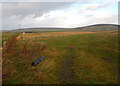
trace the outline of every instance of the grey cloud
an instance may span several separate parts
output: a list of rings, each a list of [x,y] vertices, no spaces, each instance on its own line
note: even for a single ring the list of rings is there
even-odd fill
[[[48,0],[4,0],[1,2],[48,2]],[[80,2],[92,1],[96,1],[94,0],[49,0],[49,2],[75,2],[82,1]]]
[[[2,8],[3,17],[10,17],[14,15],[21,15],[21,17],[24,17],[28,15],[35,15],[35,18],[37,16],[41,16],[43,14],[52,10],[61,9],[68,7],[72,4],[74,3],[72,2],[60,2],[62,3],[56,2],[33,2],[35,3],[31,2],[33,3],[29,2],[25,2],[21,3],[23,2],[17,3],[13,2],[15,3],[3,3]]]
[[[49,12],[50,11],[62,9],[69,8],[69,6],[72,6],[70,5],[74,3],[72,2],[60,2],[62,3],[54,2],[33,2],[35,3],[28,2],[20,3],[22,2],[18,3],[13,2],[9,3],[3,3],[2,6],[2,28],[7,29],[7,28],[11,29],[14,28],[18,28],[18,24],[22,22],[20,21],[24,21],[25,25],[26,24],[25,22],[31,21],[33,23],[31,20],[31,19],[30,19],[26,21],[23,20],[30,15],[34,15],[32,18],[32,19],[39,16],[41,16],[45,13]]]

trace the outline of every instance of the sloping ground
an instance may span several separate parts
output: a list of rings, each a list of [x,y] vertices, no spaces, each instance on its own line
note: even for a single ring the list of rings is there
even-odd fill
[[[1,34],[2,41],[0,45],[2,48],[7,42],[8,41],[15,36],[16,36],[20,33],[16,33],[12,32],[11,33],[7,32],[3,32],[1,33],[2,35]]]
[[[17,36],[17,41],[16,38],[11,39],[8,43],[8,45],[10,45],[3,49],[3,83],[20,84],[106,84],[110,83],[110,84],[114,83],[118,83],[117,78],[118,70],[117,65],[118,65],[117,61],[118,49],[117,50],[118,44],[118,35],[117,31],[109,31],[107,32],[100,32],[94,33],[96,32],[89,34],[90,33],[80,34],[73,34],[69,35],[66,33],[62,32],[62,34],[60,33],[55,33],[59,35],[57,36],[44,36],[44,37],[40,35],[41,33],[38,35],[32,33],[28,35],[29,34],[21,35]],[[46,59],[36,66],[31,66],[32,61],[33,61],[41,56],[46,56]],[[54,35],[52,32],[48,34]],[[76,32],[71,32],[74,33],[78,33]],[[45,32],[44,35],[46,34],[47,35]]]

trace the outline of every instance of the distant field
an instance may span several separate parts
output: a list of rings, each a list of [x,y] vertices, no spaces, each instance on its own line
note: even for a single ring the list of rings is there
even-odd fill
[[[29,33],[16,35],[12,36],[3,49],[3,84],[7,83],[14,84],[110,84],[108,83],[113,84],[118,83],[118,66],[117,68],[118,62],[118,32],[117,30],[115,31],[99,31],[95,32],[91,31],[92,32],[88,31],[83,32],[79,31],[66,31],[34,33]],[[41,56],[46,56],[46,59],[36,66],[32,66],[31,63],[36,59],[40,57]],[[3,40],[8,37],[10,33],[3,33]]]

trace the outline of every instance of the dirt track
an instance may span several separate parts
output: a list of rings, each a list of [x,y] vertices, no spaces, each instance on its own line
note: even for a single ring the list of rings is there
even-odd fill
[[[75,58],[74,54],[75,55],[74,49],[75,51],[74,46],[68,46],[66,50],[67,51],[65,57],[64,56],[64,61],[60,69],[60,75],[59,76],[61,81],[60,82],[60,83],[65,84],[74,84],[75,82],[74,70],[72,69],[73,67],[73,59]]]

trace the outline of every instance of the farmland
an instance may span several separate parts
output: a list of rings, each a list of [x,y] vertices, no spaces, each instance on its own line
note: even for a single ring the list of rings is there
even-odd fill
[[[110,84],[114,84],[118,83],[118,66],[117,68],[118,62],[118,32],[117,30],[105,31],[81,31],[77,30],[79,31],[60,31],[32,33],[28,33],[24,34],[20,33],[3,33],[3,41],[6,40],[8,44],[4,45],[2,59],[3,57],[3,84]],[[32,66],[31,63],[35,60],[41,56],[45,56],[47,58],[44,60],[36,66]]]

